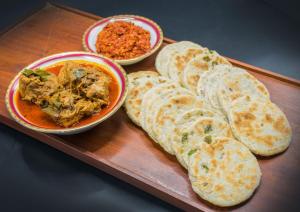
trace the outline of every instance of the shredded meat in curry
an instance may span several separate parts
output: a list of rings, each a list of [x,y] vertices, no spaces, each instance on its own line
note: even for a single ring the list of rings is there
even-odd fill
[[[41,107],[43,111],[47,114],[59,125],[65,127],[69,127],[79,122],[82,118],[98,112],[109,104],[109,85],[112,79],[108,75],[92,67],[83,66],[74,62],[67,62],[60,70],[58,76],[52,73],[40,69],[34,70],[28,69],[24,70],[20,78],[19,85],[19,90],[22,100],[29,101]]]

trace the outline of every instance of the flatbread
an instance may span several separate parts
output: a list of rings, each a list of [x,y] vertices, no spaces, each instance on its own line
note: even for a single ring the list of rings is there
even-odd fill
[[[189,41],[182,41],[167,45],[164,47],[162,49],[158,54],[156,58],[155,65],[156,68],[159,73],[163,76],[169,77],[168,76],[168,65],[173,54],[182,51],[187,48],[196,47],[200,46],[199,45]]]
[[[236,138],[246,145],[252,152],[259,155],[268,156],[276,154],[281,152],[285,150],[289,145],[291,140],[292,132],[290,125],[286,117],[282,111],[273,103],[264,99],[253,98],[249,96],[245,96],[234,101],[228,111],[228,117],[231,127]]]
[[[230,70],[230,66],[224,65],[222,65],[223,69],[217,68],[222,66],[218,65],[209,71],[203,73],[201,77],[198,81],[197,88],[197,94],[203,98],[206,104],[216,110],[221,110],[221,107],[218,101],[216,93],[218,87],[221,82],[220,78],[221,78],[224,73],[226,73]]]
[[[221,78],[224,73],[230,72],[232,66],[230,65],[226,65],[222,64],[220,65],[216,65],[212,67],[210,71],[204,72],[203,73],[201,77],[198,81],[197,86],[197,94],[203,98],[204,98],[207,103],[211,105],[211,104],[208,97],[208,91],[209,93],[212,89],[212,92],[215,92],[216,88],[218,88],[219,80]]]
[[[188,167],[189,175],[193,190],[202,198],[215,205],[221,206],[223,207],[236,205],[250,198],[253,193],[260,183],[261,173],[259,165],[256,159],[244,145],[237,141],[231,138],[216,138],[209,144],[203,141],[198,148],[190,150],[189,155],[189,163]]]
[[[214,74],[211,74],[208,78],[206,83],[205,92],[205,96],[207,101],[214,109],[221,110],[222,108],[218,100],[217,93],[217,88],[219,87],[219,83],[223,83],[222,82],[221,78],[224,73],[219,71],[220,72],[216,72],[215,70]]]
[[[207,80],[210,75],[215,73],[212,69],[211,71],[203,72],[203,73],[200,79],[198,80],[196,94],[197,92],[197,95],[204,99],[208,98],[206,97],[206,93],[205,89]]]
[[[143,70],[139,71],[133,72],[127,75],[128,81],[128,85],[129,87],[133,85],[132,83],[136,80],[142,77],[150,77],[159,76],[159,73],[158,73],[154,71]]]
[[[169,79],[164,77],[159,76],[157,72],[151,71],[138,71],[140,72],[135,72],[128,75],[128,79],[129,83],[128,88],[128,92],[124,105],[127,113],[129,117],[136,125],[140,126],[140,121],[141,105],[144,94],[150,89],[156,85],[169,81]]]
[[[202,142],[209,142],[215,137],[220,137],[218,136],[227,137],[233,137],[231,129],[228,123],[221,119],[217,117],[201,117],[192,124],[189,128],[183,129],[180,135],[180,142],[177,141],[177,153],[176,155],[182,163],[184,167],[187,167],[189,158],[188,159],[188,154],[190,150],[198,146]]]
[[[182,80],[183,78],[183,71],[187,63],[192,59],[198,55],[203,53],[204,49],[203,47],[199,46],[200,47],[194,46],[196,47],[187,48],[182,51],[178,51],[178,52],[173,54],[170,58],[167,68],[169,78],[179,83],[179,84],[183,84]]]
[[[214,111],[208,109],[202,108],[195,108],[178,115],[175,121],[175,124],[168,134],[172,143],[172,148],[178,160],[183,167],[187,168],[187,164],[186,163],[183,159],[182,154],[184,150],[182,142],[182,136],[183,132],[186,132],[199,118],[206,117],[214,117],[219,119],[220,118],[224,120],[224,116],[220,116],[219,114]]]
[[[227,73],[222,76],[222,83],[219,83],[219,87],[216,93],[218,101],[223,110],[227,112],[227,109],[231,104],[234,100],[244,96],[249,95],[253,98],[258,98],[265,99],[267,102],[270,98],[269,92],[265,86],[253,76],[244,70],[239,68],[233,67],[230,72]]]
[[[173,52],[176,51],[174,47],[174,44],[169,44],[162,48],[162,49],[158,54],[155,61],[155,66],[158,72],[163,76],[168,76],[167,71],[167,66],[169,62],[169,59]]]
[[[182,113],[193,108],[202,107],[203,103],[197,99],[195,95],[180,94],[178,95],[174,95],[170,96],[163,101],[163,103],[159,105],[151,116],[153,119],[152,127],[153,131],[152,131],[154,136],[158,142],[164,149],[166,151],[171,154],[175,154],[172,148],[171,138],[170,140],[169,132],[174,126],[177,115]]]
[[[153,118],[154,112],[158,106],[164,102],[170,96],[172,96],[182,94],[193,95],[190,91],[181,87],[177,84],[172,82],[173,83],[166,83],[155,87],[151,89],[144,95],[141,108],[142,108],[140,119],[140,123],[143,128],[150,136],[152,138],[157,142],[157,141],[153,134]]]
[[[218,93],[218,90],[223,83],[224,77],[226,75],[230,75],[234,72],[238,72],[236,73],[243,72],[243,73],[247,71],[240,69],[236,69],[230,65],[226,65],[222,64],[223,65],[218,65],[214,66],[213,71],[206,79],[205,88],[205,95],[206,99],[212,107],[218,110],[222,110],[223,109],[219,101],[217,93]]]
[[[168,94],[178,87],[178,84],[171,82],[167,83],[165,83],[154,87],[146,92],[142,100],[141,109],[140,122],[143,129],[147,132],[148,132],[148,127],[146,126],[147,122],[147,116],[148,112],[151,108],[154,103],[155,98],[158,98],[159,95],[163,96]]]
[[[215,109],[223,111],[226,111],[226,109],[234,99],[238,98],[244,95],[250,95],[254,96],[263,97],[269,99],[269,95],[268,91],[265,86],[254,77],[245,70],[243,69],[222,64],[223,65],[217,65],[212,68],[210,72],[204,73],[202,77],[198,82],[197,89],[197,93],[203,97],[207,104],[209,104]]]
[[[191,90],[196,93],[197,89],[197,85],[199,80],[204,72],[206,72],[214,68],[214,66],[221,64],[224,64],[231,65],[228,60],[221,56],[215,51],[209,50],[205,47],[203,53],[195,57],[188,62],[183,71],[182,78],[183,76],[183,86]]]

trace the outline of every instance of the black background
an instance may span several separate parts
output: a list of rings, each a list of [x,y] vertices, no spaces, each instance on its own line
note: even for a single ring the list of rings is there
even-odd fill
[[[61,0],[53,2],[61,3],[102,16],[107,16],[119,14],[134,14],[146,16],[154,20],[160,24],[166,36],[176,40],[189,40],[197,42],[227,56],[295,78],[300,79],[300,8],[296,1],[263,0],[218,0],[172,1],[154,0],[150,1],[132,0],[117,1],[113,0],[100,1],[94,0]],[[179,210],[172,206],[115,178],[72,158],[12,129],[0,123],[0,211],[119,211],[174,211]],[[3,1],[0,8],[0,29],[4,29],[22,19],[36,9],[44,5],[46,1],[30,0],[26,1],[18,0]],[[278,211],[286,209],[292,210],[296,205],[284,206],[273,210]]]

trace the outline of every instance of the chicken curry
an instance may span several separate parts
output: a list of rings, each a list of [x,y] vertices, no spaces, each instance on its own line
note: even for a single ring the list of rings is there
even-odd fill
[[[18,107],[23,116],[30,121],[37,125],[48,128],[67,127],[71,127],[78,124],[92,122],[97,118],[106,114],[113,105],[117,98],[118,94],[118,85],[115,78],[109,74],[109,72],[102,68],[93,64],[84,64],[71,61],[59,65],[48,68],[31,70],[26,68],[22,73],[19,80]]]

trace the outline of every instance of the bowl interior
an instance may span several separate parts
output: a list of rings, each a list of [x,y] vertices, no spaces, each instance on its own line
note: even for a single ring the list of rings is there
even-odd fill
[[[131,22],[138,26],[142,27],[144,29],[150,32],[150,39],[151,49],[152,49],[157,45],[158,45],[161,38],[160,31],[158,27],[151,21],[147,19],[142,17],[132,16],[114,16],[116,17],[107,18],[100,21],[96,23],[88,29],[86,33],[84,38],[84,42],[88,50],[92,52],[97,52],[96,47],[96,43],[98,34],[102,31],[105,26],[109,23],[117,21],[122,21]]]
[[[15,77],[10,86],[8,90],[6,98],[9,111],[15,120],[21,124],[33,129],[53,133],[57,131],[67,132],[68,130],[76,132],[76,130],[82,130],[82,128],[90,127],[94,126],[107,118],[115,112],[122,104],[125,97],[126,87],[126,75],[122,68],[111,61],[107,59],[100,56],[89,53],[81,52],[70,52],[68,53],[63,53],[47,57],[39,60],[27,66],[28,69],[45,68],[54,65],[58,63],[62,63],[70,60],[83,62],[92,63],[99,65],[111,74],[117,81],[119,87],[118,91],[118,95],[117,99],[111,107],[112,109],[99,119],[95,121],[79,127],[74,127],[59,129],[53,129],[43,128],[38,126],[34,123],[32,123],[21,114],[16,103],[17,94],[20,76],[21,72]]]

